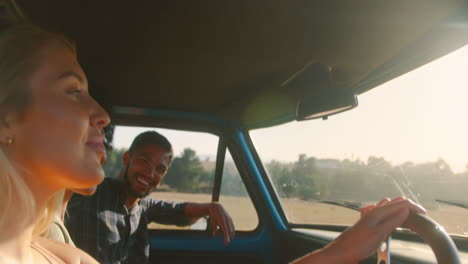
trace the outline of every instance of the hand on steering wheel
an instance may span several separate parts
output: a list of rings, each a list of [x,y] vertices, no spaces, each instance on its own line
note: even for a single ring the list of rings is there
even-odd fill
[[[361,210],[361,219],[353,226],[347,230],[334,241],[330,246],[343,253],[348,263],[357,263],[373,254],[380,245],[397,227],[402,226],[408,227],[420,235],[432,248],[436,255],[438,263],[451,264],[456,264],[460,263],[455,245],[451,239],[439,225],[425,215],[426,211],[420,206],[407,199],[401,197],[391,200],[387,198],[377,204],[366,207]]]

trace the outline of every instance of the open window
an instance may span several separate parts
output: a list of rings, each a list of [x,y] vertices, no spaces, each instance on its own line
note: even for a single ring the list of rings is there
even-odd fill
[[[108,160],[105,166],[106,177],[117,177],[122,165],[122,155],[129,147],[133,139],[140,133],[147,130],[155,130],[167,137],[173,146],[174,152],[173,161],[162,183],[150,196],[157,199],[169,201],[194,202],[204,202],[219,201],[229,213],[232,218],[237,231],[250,231],[255,230],[259,222],[255,208],[229,151],[225,145],[221,146],[219,137],[209,133],[153,128],[152,128],[116,126],[113,143],[114,149],[108,156]],[[188,227],[182,227],[153,223],[149,224],[149,229],[160,230],[205,230],[209,228],[205,218]],[[221,169],[220,173],[216,172],[217,166]],[[224,154],[222,148],[226,149]]]

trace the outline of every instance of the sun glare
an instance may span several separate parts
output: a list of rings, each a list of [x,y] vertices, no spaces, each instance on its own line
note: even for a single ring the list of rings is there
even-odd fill
[[[290,222],[295,223],[317,223],[318,215],[326,215],[330,218],[319,222],[329,224],[335,221],[351,223],[355,220],[345,219],[346,213],[336,213],[310,214],[311,219],[304,219],[296,213],[298,208],[286,202],[295,195],[305,201],[312,200],[347,202],[352,201],[357,204],[368,201],[377,202],[383,197],[406,196],[421,204],[428,210],[428,214],[449,232],[466,236],[468,232],[466,221],[467,211],[462,206],[467,204],[466,191],[468,184],[468,103],[468,46],[375,88],[359,96],[359,107],[346,112],[331,116],[326,120],[315,120],[295,122],[251,132],[255,145],[281,200]],[[447,201],[457,201],[461,206],[448,205]],[[314,213],[319,207],[315,204],[308,209]],[[269,164],[270,159],[278,161]]]
[[[463,171],[468,163],[468,89],[468,47],[464,47],[446,56],[388,82],[359,96],[359,105],[356,109],[331,117],[325,121],[320,120],[289,123],[273,129],[263,129],[251,132],[258,146],[262,146],[266,161],[270,159],[293,161],[302,153],[319,158],[357,159],[366,160],[370,155],[383,157],[396,164],[407,161],[419,162],[434,161],[441,158],[448,162],[454,171]],[[287,134],[287,140],[278,141],[277,139]],[[267,142],[275,142],[274,145]]]

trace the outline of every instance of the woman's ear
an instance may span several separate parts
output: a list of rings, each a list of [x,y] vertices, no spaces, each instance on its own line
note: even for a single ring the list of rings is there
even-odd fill
[[[18,117],[16,113],[12,112],[8,112],[0,116],[0,144],[12,144],[14,140],[14,126],[17,121]]]

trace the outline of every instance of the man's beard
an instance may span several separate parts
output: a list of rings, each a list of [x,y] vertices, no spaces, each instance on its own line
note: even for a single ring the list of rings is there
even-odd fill
[[[127,165],[123,176],[124,184],[128,194],[135,198],[144,198],[150,194],[152,190],[142,193],[140,193],[136,191],[132,188],[132,184],[130,182],[128,173],[129,165]]]

